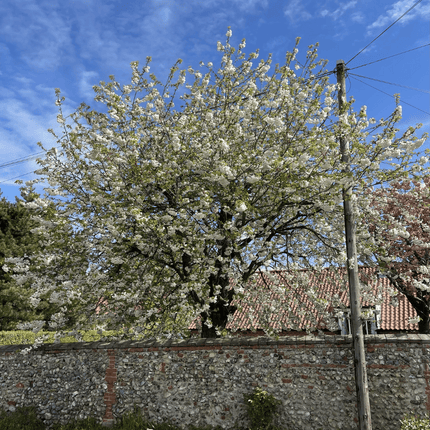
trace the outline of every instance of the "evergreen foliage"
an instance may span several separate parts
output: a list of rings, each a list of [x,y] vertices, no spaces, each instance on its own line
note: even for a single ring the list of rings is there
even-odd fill
[[[32,294],[31,281],[20,283],[11,277],[11,273],[4,270],[3,266],[6,258],[13,257],[26,257],[26,263],[31,264],[31,255],[41,248],[36,234],[32,233],[33,229],[38,227],[40,223],[32,219],[32,215],[38,215],[47,220],[52,219],[55,215],[55,204],[51,205],[42,212],[40,209],[30,209],[24,206],[23,201],[30,202],[40,197],[31,186],[30,191],[21,191],[22,200],[15,196],[16,203],[11,203],[3,196],[0,201],[0,331],[11,331],[16,330],[17,323],[49,318],[59,311],[59,306],[51,303],[46,298],[41,300],[36,308],[32,307],[29,300]]]

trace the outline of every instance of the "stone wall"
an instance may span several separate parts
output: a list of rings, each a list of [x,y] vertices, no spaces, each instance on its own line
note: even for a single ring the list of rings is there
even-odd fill
[[[18,353],[24,346],[0,346],[0,409],[13,411],[18,406],[36,406],[37,414],[49,428],[57,421],[65,423],[71,420],[93,416],[106,425],[111,425],[126,412],[133,410],[133,404],[141,408],[150,420],[158,422],[169,419],[178,425],[220,425],[228,430],[237,422],[242,428],[249,425],[243,394],[251,394],[257,385],[283,402],[274,424],[291,429],[358,429],[351,336],[301,337],[284,337],[276,341],[267,337],[220,339],[190,339],[179,342],[132,341],[55,344],[46,344],[24,356]],[[413,412],[422,417],[430,408],[430,393],[428,363],[430,342],[430,335],[366,335],[365,342],[373,429],[400,429],[400,420],[406,413]]]

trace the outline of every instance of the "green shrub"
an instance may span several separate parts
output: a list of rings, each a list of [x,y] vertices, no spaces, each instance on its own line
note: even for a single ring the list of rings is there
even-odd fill
[[[275,429],[275,427],[271,425],[272,417],[276,409],[282,402],[276,399],[265,391],[263,391],[258,386],[251,395],[244,394],[244,398],[251,421],[251,430],[270,429]]]
[[[6,411],[0,410],[0,430],[44,430],[45,426],[41,420],[37,418],[36,412],[34,406],[31,407],[27,406],[28,407],[21,407],[17,408],[14,414],[10,415]]]
[[[44,343],[54,343],[54,333],[47,331],[40,331],[37,335],[31,331],[20,331],[16,331],[4,332],[0,332],[0,345],[8,345],[33,344],[36,337],[47,334],[50,337],[42,342]],[[82,337],[84,342],[91,342],[100,340],[102,336],[94,329],[90,330],[78,330]],[[59,341],[62,343],[70,343],[77,342],[77,339],[73,336],[66,336]],[[109,331],[103,331],[104,336],[113,336],[121,334],[121,330],[115,331],[111,330]],[[143,338],[143,335],[139,335],[138,338]]]
[[[415,416],[411,414],[410,416],[406,415],[403,420],[400,420],[400,421],[402,425],[400,430],[430,430],[430,421],[427,414],[427,418],[424,418],[420,419]]]

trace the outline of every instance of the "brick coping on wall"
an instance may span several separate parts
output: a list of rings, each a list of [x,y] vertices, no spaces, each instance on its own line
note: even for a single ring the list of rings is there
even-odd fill
[[[281,337],[277,340],[267,336],[251,337],[219,338],[195,338],[175,341],[171,340],[164,341],[148,340],[128,340],[105,342],[107,341],[80,342],[49,344],[42,344],[34,351],[58,351],[88,349],[115,349],[144,348],[152,351],[156,349],[173,350],[177,350],[190,348],[195,349],[215,349],[232,346],[238,346],[254,348],[266,345],[292,345],[299,344],[326,345],[331,344],[347,346],[348,344],[352,349],[352,335],[338,335],[316,336],[289,336]],[[411,343],[430,344],[430,335],[422,334],[390,334],[382,335],[368,335],[364,336],[364,344],[379,344],[396,342],[397,343]],[[31,346],[31,344],[23,344],[21,345],[0,345],[0,354],[18,352],[27,347]]]

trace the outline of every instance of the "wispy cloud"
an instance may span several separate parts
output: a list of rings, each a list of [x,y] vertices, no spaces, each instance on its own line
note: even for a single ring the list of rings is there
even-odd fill
[[[92,98],[96,95],[92,87],[96,84],[91,83],[94,82],[95,78],[98,77],[98,73],[93,71],[85,71],[81,73],[81,78],[79,81],[79,91],[81,95],[87,98]]]
[[[32,1],[14,3],[14,8],[6,7],[0,9],[0,33],[2,40],[10,45],[15,45],[20,49],[26,62],[33,68],[41,70],[55,70],[64,58],[62,58],[72,47],[72,41],[70,37],[70,23],[66,20],[58,15],[56,8],[44,7]]]
[[[256,7],[260,5],[264,8],[265,8],[269,5],[269,1],[267,0],[232,0],[232,3],[236,4],[240,10],[247,11],[247,12],[252,11],[254,11]]]
[[[390,25],[400,17],[404,13],[417,2],[414,0],[401,0],[391,5],[385,14],[380,15],[374,22],[367,26],[367,33],[370,34],[377,30]],[[398,24],[404,25],[409,22],[415,19],[419,19],[430,20],[430,3],[425,4],[419,4],[399,21]]]
[[[351,15],[352,22],[353,21],[358,23],[362,23],[364,21],[364,17],[362,13],[360,12],[356,12]]]
[[[323,9],[320,13],[321,16],[324,17],[328,16],[334,19],[338,19],[339,18],[348,10],[352,8],[357,4],[357,0],[352,0],[348,2],[343,4],[339,7],[333,11],[331,12],[327,9]]]
[[[55,115],[52,109],[50,113],[46,113],[36,114],[29,111],[27,105],[18,99],[15,94],[15,98],[4,98],[0,100],[0,108],[2,112],[2,125],[0,135],[0,158],[4,160],[16,159],[40,151],[36,144],[37,141],[43,141],[48,144],[48,148],[55,145],[55,141],[52,135],[47,132],[46,127],[47,121],[53,122]],[[21,96],[31,99],[38,99],[38,92],[28,89],[21,91]],[[13,176],[16,166],[13,166],[9,169],[2,169],[0,173],[0,178]],[[29,146],[29,141],[34,144]]]
[[[303,5],[301,0],[290,0],[285,10],[284,11],[284,15],[288,17],[293,23],[300,21],[308,20],[308,19],[312,18],[312,15],[307,11]]]

